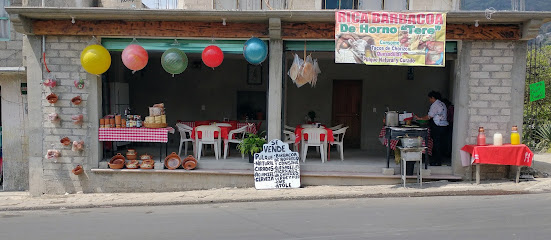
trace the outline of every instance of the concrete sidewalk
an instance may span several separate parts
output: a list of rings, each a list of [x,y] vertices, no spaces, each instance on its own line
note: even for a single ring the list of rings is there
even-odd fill
[[[26,192],[0,192],[0,211],[14,211],[48,209],[86,208],[132,206],[150,206],[241,202],[266,201],[297,200],[328,199],[361,198],[441,196],[464,195],[489,195],[542,193],[551,192],[551,178],[536,178],[532,180],[522,180],[517,184],[513,180],[483,181],[478,186],[472,181],[455,182],[441,181],[424,183],[421,189],[417,183],[409,183],[405,189],[402,185],[344,186],[311,186],[295,189],[258,190],[251,188],[228,188],[194,191],[155,193],[118,193],[47,195],[39,197],[32,197]],[[540,172],[551,170],[551,154],[536,155],[533,166]]]
[[[241,189],[229,188],[195,191],[160,193],[120,193],[86,194],[46,195],[39,197],[32,197],[26,192],[0,192],[0,211],[12,211],[50,209],[91,208],[130,206],[150,206],[196,204],[263,201],[300,200],[325,199],[399,197],[443,196],[456,195],[486,195],[538,193],[551,192],[551,178],[540,178],[529,181],[522,181],[517,184],[512,181],[505,180],[501,181],[484,182],[477,186],[474,182],[450,182],[444,181],[423,183],[423,188],[419,188],[418,184],[408,184],[406,189],[399,185],[351,186],[316,186],[293,189],[259,190],[252,188]]]

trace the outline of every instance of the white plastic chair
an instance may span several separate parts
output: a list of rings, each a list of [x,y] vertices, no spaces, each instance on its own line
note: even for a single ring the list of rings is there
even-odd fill
[[[344,138],[346,131],[349,127],[347,126],[334,131],[333,130],[334,142],[330,144],[333,145],[337,145],[337,149],[340,154],[341,161],[343,161],[344,160],[343,147]]]
[[[343,124],[339,124],[335,126],[328,128],[334,131],[342,128],[343,126]]]
[[[246,131],[247,133],[247,127],[249,126],[244,126],[242,127],[237,129],[231,130],[228,134],[228,140],[224,142],[224,159],[226,159],[228,154],[229,148],[229,144],[232,143],[236,143],[238,144],[242,142],[245,137]],[[239,136],[236,138],[234,138],[234,135]],[[242,154],[242,158],[244,159],[244,154]]]
[[[195,144],[195,140],[191,138],[191,136],[193,128],[185,124],[181,123],[177,123],[176,126],[180,134],[180,142],[178,156],[181,156],[182,145],[184,144],[184,156],[187,155],[188,143],[188,142],[192,142],[192,147],[194,155],[195,155],[195,150],[194,146]]]
[[[283,142],[284,142],[290,145],[293,144],[294,148],[293,148],[294,150],[292,151],[298,152],[298,148],[297,150],[298,145],[296,144],[295,143],[296,137],[294,132],[286,130],[284,130],[283,133],[285,134],[285,138]]]
[[[327,132],[325,129],[317,128],[307,128],[303,130],[301,135],[302,143],[301,149],[302,153],[302,158],[304,163],[305,162],[308,149],[309,146],[312,146],[319,147],[322,163],[326,161],[326,156],[327,136]],[[325,134],[325,136],[324,141],[321,141],[321,134]],[[308,140],[304,140],[304,135],[307,134],[308,136]]]
[[[219,158],[219,150],[221,134],[220,128],[216,126],[206,125],[202,125],[195,128],[196,133],[197,155],[196,157],[198,161],[199,160],[200,160],[203,144],[212,144],[214,149],[216,159],[218,160]],[[214,138],[215,132],[218,132],[218,138]],[[198,138],[199,132],[201,132],[201,138]]]
[[[228,123],[215,123],[214,125],[218,126],[221,127],[219,126],[226,127],[231,127],[232,125]]]
[[[287,125],[284,125],[284,130],[287,130],[293,132],[295,131],[295,128]]]

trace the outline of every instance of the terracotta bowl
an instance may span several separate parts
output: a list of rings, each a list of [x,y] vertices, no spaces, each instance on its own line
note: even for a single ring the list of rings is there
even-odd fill
[[[81,165],[77,165],[72,171],[73,174],[78,175],[82,174],[84,171],[84,170]]]
[[[70,139],[67,137],[62,138],[60,141],[62,144],[62,145],[67,146],[69,146],[71,143]]]
[[[179,167],[181,163],[181,160],[179,156],[174,152],[173,152],[165,158],[165,167],[168,169],[173,170]]]
[[[71,101],[74,105],[78,105],[82,102],[82,98],[79,96],[77,96],[73,98],[72,97]]]
[[[112,157],[112,158],[108,164],[110,168],[115,169],[121,169],[124,167],[125,163],[126,162],[124,157],[121,153],[117,153],[116,155]]]
[[[184,159],[182,165],[184,169],[189,170],[195,169],[197,165],[197,160],[191,155],[190,155]]]
[[[52,104],[57,102],[58,100],[58,96],[54,93],[50,93],[52,94],[49,94],[46,98],[47,101]]]

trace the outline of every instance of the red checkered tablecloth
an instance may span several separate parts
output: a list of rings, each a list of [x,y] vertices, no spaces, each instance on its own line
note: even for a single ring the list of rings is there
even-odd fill
[[[431,155],[432,157],[432,152],[433,142],[431,137],[430,136],[430,129],[428,133],[429,134],[428,139],[428,144],[425,144],[425,142],[423,138],[422,144],[423,146],[427,146],[427,154]],[[386,138],[385,137],[386,132],[385,127],[382,127],[382,128],[379,134],[379,138],[384,146],[387,146],[388,144],[388,139]],[[398,139],[391,139],[390,142],[390,147],[393,151],[395,149],[399,141]]]
[[[115,141],[138,142],[168,142],[168,133],[174,133],[174,128],[170,127],[164,128],[147,128],[144,127],[140,128],[99,128],[99,141]]]

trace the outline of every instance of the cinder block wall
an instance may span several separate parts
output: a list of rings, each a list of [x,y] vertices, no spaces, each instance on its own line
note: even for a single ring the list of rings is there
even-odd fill
[[[459,148],[465,144],[475,144],[479,127],[484,127],[488,144],[493,144],[493,135],[498,132],[502,134],[504,143],[510,143],[510,134],[512,125],[517,125],[521,129],[523,118],[523,110],[525,79],[526,49],[526,41],[478,41],[474,42],[463,42],[462,54],[464,58],[462,69],[464,71],[462,81],[468,81],[468,89],[461,98],[465,98],[468,117],[464,141],[455,147]],[[481,179],[496,179],[508,177],[509,167],[481,166]]]
[[[29,120],[41,122],[41,132],[34,135],[42,139],[41,146],[33,145],[29,146],[41,153],[42,169],[37,165],[31,165],[31,172],[39,171],[42,179],[30,178],[38,181],[43,180],[41,193],[62,194],[66,192],[73,193],[81,191],[85,191],[91,180],[85,174],[78,176],[74,175],[71,171],[76,165],[80,164],[88,171],[93,167],[97,167],[97,120],[89,121],[90,112],[97,112],[98,77],[85,72],[80,63],[80,55],[82,51],[91,41],[91,37],[61,36],[46,36],[46,62],[51,73],[57,79],[57,87],[51,88],[40,84],[41,79],[33,78],[28,86],[33,88],[32,94],[40,94],[32,97],[40,97],[41,115],[36,114]],[[64,137],[69,137],[71,141],[84,141],[85,151],[72,151],[71,146],[63,146],[59,140]],[[47,159],[45,155],[49,149],[60,150],[61,156],[56,159]],[[72,116],[81,114],[85,117],[83,124],[73,124]],[[45,98],[51,93],[55,93],[60,99],[52,105]],[[57,113],[60,119],[59,123],[48,121],[48,114]],[[75,87],[74,81],[85,78],[85,86],[82,90]],[[84,100],[78,105],[71,104],[71,99],[79,95]],[[31,42],[35,44],[40,44],[41,39],[39,38]],[[98,114],[92,114],[95,120]],[[90,102],[90,98],[95,99]],[[42,73],[46,76],[46,72]]]
[[[23,35],[15,31],[12,25],[10,32],[10,41],[0,41],[0,67],[23,67],[22,47],[22,43]]]

